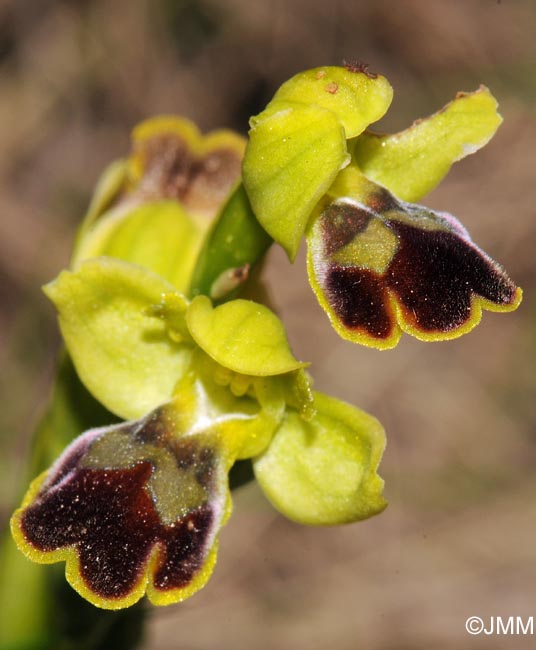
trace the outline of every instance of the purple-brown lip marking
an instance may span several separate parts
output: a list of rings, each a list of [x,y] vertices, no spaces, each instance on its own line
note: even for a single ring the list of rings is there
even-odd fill
[[[129,469],[109,470],[78,469],[56,489],[52,486],[25,510],[21,519],[21,529],[27,541],[35,548],[44,552],[75,546],[79,556],[81,576],[89,589],[102,598],[110,599],[124,597],[136,586],[146,570],[148,561],[155,546],[159,547],[154,583],[156,588],[163,590],[173,589],[187,585],[203,564],[205,543],[214,517],[209,504],[199,507],[172,526],[163,526],[146,488],[152,469],[150,462],[142,462]]]
[[[412,328],[428,334],[452,332],[471,319],[473,295],[500,306],[513,305],[516,299],[516,286],[501,266],[490,258],[470,240],[464,228],[451,216],[436,215],[431,227],[419,227],[419,206],[407,205],[409,211],[383,188],[381,193],[375,193],[366,207],[350,202],[339,201],[328,206],[323,214],[322,221],[323,253],[326,258],[326,271],[323,276],[324,290],[329,304],[343,325],[350,330],[361,331],[376,339],[389,339],[396,325],[396,315],[389,296],[394,297],[403,313],[405,322]],[[398,245],[384,273],[348,264],[343,265],[330,260],[331,256],[366,229],[371,219],[378,219],[396,235]],[[374,214],[380,208],[388,214],[384,217]],[[397,220],[396,213],[405,212],[403,220]]]
[[[372,271],[364,269],[343,267],[338,265],[331,265],[326,277],[326,291],[330,305],[346,327],[353,330],[362,330],[372,337],[382,339],[389,338],[393,330],[394,315],[389,310],[384,279],[378,274]]]
[[[389,267],[386,280],[388,286],[396,295],[404,311],[406,319],[418,329],[431,332],[447,332],[464,324],[471,317],[471,301],[474,294],[498,305],[508,305],[513,303],[516,293],[516,286],[501,267],[475,246],[453,232],[438,230],[426,231],[392,220],[391,226],[398,236],[401,244]]]
[[[107,429],[90,431],[79,437],[50,470],[37,495],[23,511],[20,517],[20,529],[27,543],[36,550],[45,553],[70,548],[78,554],[80,576],[88,589],[101,599],[112,601],[127,597],[143,580],[150,564],[154,574],[150,578],[155,589],[163,592],[188,586],[202,568],[212,547],[216,527],[220,524],[222,509],[221,490],[218,486],[217,451],[209,446],[208,440],[194,436],[177,438],[170,434],[170,425],[164,406],[138,422],[123,423]],[[175,474],[159,467],[159,454],[174,458],[177,470],[177,503],[181,503],[181,486],[201,492],[192,503],[192,494],[186,495],[182,503],[191,503],[181,515],[174,514],[170,521],[163,522],[159,507],[170,507],[161,504],[151,487],[151,479],[160,476],[172,481]],[[91,462],[104,462],[95,450],[111,439],[111,450],[118,436],[129,448],[132,461],[110,459],[110,466],[92,467]],[[184,483],[185,476],[190,476],[189,483]]]

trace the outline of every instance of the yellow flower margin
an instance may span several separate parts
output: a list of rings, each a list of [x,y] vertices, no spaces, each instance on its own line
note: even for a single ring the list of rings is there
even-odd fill
[[[20,525],[23,512],[35,499],[49,472],[47,469],[37,477],[31,484],[23,500],[21,507],[14,512],[10,522],[12,535],[18,547],[29,560],[42,564],[51,564],[64,561],[66,580],[81,596],[95,606],[103,609],[118,610],[132,606],[146,594],[152,605],[164,606],[184,601],[206,585],[214,569],[216,563],[219,541],[215,539],[212,548],[199,572],[186,587],[165,591],[156,590],[151,579],[156,569],[157,557],[160,545],[156,542],[146,562],[146,567],[138,582],[126,596],[118,598],[108,598],[100,597],[86,586],[80,570],[80,560],[75,545],[47,552],[37,550],[27,542]],[[224,526],[232,512],[232,502],[229,494],[220,527]]]

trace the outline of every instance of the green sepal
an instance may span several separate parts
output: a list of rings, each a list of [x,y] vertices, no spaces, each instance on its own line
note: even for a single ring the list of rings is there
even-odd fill
[[[150,314],[149,307],[160,302],[162,294],[173,292],[174,288],[159,276],[138,266],[110,258],[97,258],[84,262],[76,272],[63,271],[57,279],[44,288],[46,294],[56,306],[59,316],[59,322],[65,343],[81,380],[91,393],[108,409],[124,419],[133,419],[141,416],[170,398],[175,384],[189,363],[191,346],[173,341],[168,334],[166,323]]]
[[[198,257],[192,276],[190,291],[191,296],[202,294],[208,295],[215,301],[232,298],[247,279],[251,270],[261,259],[273,241],[259,223],[254,215],[244,187],[241,183],[232,194],[220,213],[213,227],[207,236]]]
[[[418,120],[406,130],[396,134],[384,135],[366,132],[353,141],[351,148],[353,160],[365,175],[388,189],[399,198],[408,201],[417,201],[434,188],[448,172],[453,163],[477,151],[490,140],[501,123],[502,118],[497,111],[497,102],[486,86],[481,86],[477,91],[469,93],[459,93],[456,98],[440,110],[427,118]]]
[[[276,113],[271,111],[265,118],[260,115],[251,130],[243,165],[243,181],[257,219],[273,239],[283,247],[292,261],[295,257],[310,214],[316,203],[331,184],[339,171],[349,162],[344,131],[335,114],[320,107],[284,103]]]
[[[393,90],[386,78],[382,76],[335,66],[324,66],[299,73],[287,81],[279,88],[269,105],[268,110],[282,102],[294,102],[306,105],[322,107],[334,113],[344,128],[346,140],[358,136],[368,125],[377,121],[384,115],[392,101]],[[253,123],[259,118],[253,118]]]
[[[387,505],[382,495],[383,481],[376,472],[385,446],[385,435],[382,427],[376,419],[364,412],[343,402],[319,393],[315,393],[316,416],[307,423],[295,411],[289,410],[266,452],[254,461],[254,469],[257,480],[269,500],[285,516],[300,523],[310,525],[332,525],[358,521],[380,513]]]
[[[107,218],[99,220],[92,229],[88,230],[80,243],[73,261],[73,268],[77,269],[83,260],[100,256],[109,256],[142,266],[158,274],[172,284],[177,290],[184,292],[188,290],[193,269],[203,237],[202,230],[177,202],[168,200],[146,203],[130,209],[122,207],[108,214]]]
[[[247,300],[237,299],[213,308],[210,300],[205,296],[197,296],[191,303],[186,315],[186,320],[190,333],[197,344],[212,358],[224,367],[241,374],[256,376],[267,376],[283,374],[309,365],[297,360],[291,352],[283,325],[279,319],[266,306]]]

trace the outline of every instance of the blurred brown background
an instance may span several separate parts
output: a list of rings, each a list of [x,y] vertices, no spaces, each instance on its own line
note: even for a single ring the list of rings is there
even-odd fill
[[[536,4],[531,0],[377,0],[357,1],[255,0],[4,0],[0,5],[0,337],[2,404],[0,415],[0,505],[4,522],[21,485],[17,483],[29,437],[48,395],[59,339],[52,310],[38,288],[66,265],[73,234],[102,166],[127,152],[130,128],[140,119],[159,112],[178,112],[195,120],[204,131],[225,125],[246,132],[248,116],[260,110],[281,82],[301,69],[360,58],[391,79],[396,98],[383,127],[396,130],[444,105],[459,90],[472,90],[484,82],[497,95],[505,121],[494,141],[477,155],[458,164],[426,203],[459,216],[479,244],[504,265],[525,291],[525,301],[514,315],[486,314],[478,330],[458,341],[428,345],[405,337],[396,350],[382,353],[341,342],[331,330],[306,283],[303,255],[292,270],[279,250],[270,253],[269,284],[298,356],[312,361],[317,387],[369,410],[383,421],[389,436],[382,471],[390,507],[376,519],[346,527],[316,530],[300,527],[277,515],[254,484],[235,493],[235,512],[223,534],[219,564],[207,588],[185,604],[152,611],[146,644],[149,650],[273,649],[318,650],[322,649],[534,648],[534,637],[468,636],[464,627],[467,616],[536,616],[536,541],[535,284]]]

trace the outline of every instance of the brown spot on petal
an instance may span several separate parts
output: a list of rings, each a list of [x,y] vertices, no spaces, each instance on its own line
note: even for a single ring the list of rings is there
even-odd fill
[[[338,90],[338,84],[334,82],[329,82],[325,87],[326,92],[330,93],[331,94],[336,94]]]

